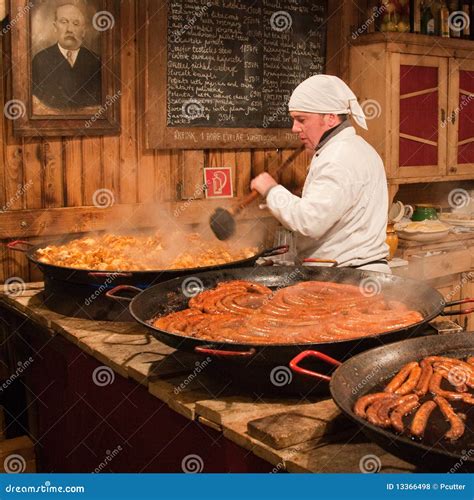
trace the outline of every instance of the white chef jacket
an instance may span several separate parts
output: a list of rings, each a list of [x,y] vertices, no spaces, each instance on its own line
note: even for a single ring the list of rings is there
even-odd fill
[[[296,247],[299,259],[310,258],[332,259],[337,261],[339,266],[357,266],[388,257],[388,247],[385,242],[388,206],[387,182],[382,160],[374,148],[361,137],[356,134],[354,127],[349,126],[328,140],[313,156],[305,182],[301,198],[292,194],[280,184],[269,191],[267,198],[267,206],[275,217],[285,226],[296,233]]]

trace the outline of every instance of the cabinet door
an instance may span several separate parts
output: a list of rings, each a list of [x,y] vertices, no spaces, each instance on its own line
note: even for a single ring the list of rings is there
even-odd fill
[[[470,298],[474,298],[474,271],[463,274],[462,283],[463,284],[461,298],[463,299]],[[469,315],[465,315],[465,330],[474,332],[474,312]],[[474,308],[474,303],[468,303],[463,305],[463,309],[470,309]]]
[[[449,82],[448,128],[448,175],[465,174],[474,174],[474,60],[460,60],[452,58],[449,63],[449,71],[450,75]]]
[[[448,59],[443,57],[424,56],[401,54],[391,54],[392,90],[392,129],[391,152],[392,164],[394,169],[393,176],[399,178],[431,177],[446,174],[446,154],[447,132],[446,128],[443,124],[446,120],[447,94],[447,77]]]

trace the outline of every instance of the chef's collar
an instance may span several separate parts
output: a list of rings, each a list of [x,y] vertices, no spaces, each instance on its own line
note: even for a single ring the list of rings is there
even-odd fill
[[[326,131],[322,136],[318,144],[315,148],[316,153],[330,140],[343,130],[347,128],[352,126],[352,125],[349,119],[345,119],[342,123]]]

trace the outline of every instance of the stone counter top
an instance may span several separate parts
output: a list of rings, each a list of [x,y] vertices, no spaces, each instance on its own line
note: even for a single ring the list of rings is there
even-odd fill
[[[42,283],[29,283],[16,293],[10,295],[5,288],[0,295],[0,307],[30,320],[52,336],[60,335],[120,375],[145,386],[152,395],[164,402],[173,410],[189,419],[198,421],[223,433],[225,437],[274,465],[274,471],[286,470],[290,472],[361,472],[363,460],[369,455],[377,457],[382,472],[412,472],[415,467],[395,457],[369,441],[357,427],[342,415],[329,397],[311,398],[268,397],[240,389],[227,376],[215,377],[208,368],[211,359],[173,349],[156,340],[146,329],[136,323],[93,321],[62,316],[47,309],[41,303]]]

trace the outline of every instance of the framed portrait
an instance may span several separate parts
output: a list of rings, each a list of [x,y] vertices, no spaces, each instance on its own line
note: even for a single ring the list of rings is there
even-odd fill
[[[24,136],[93,135],[116,134],[120,129],[119,117],[121,96],[120,83],[120,30],[118,2],[111,0],[11,0],[10,22],[5,29],[11,30],[12,58],[12,99],[5,104],[4,115],[12,120],[15,134]]]

